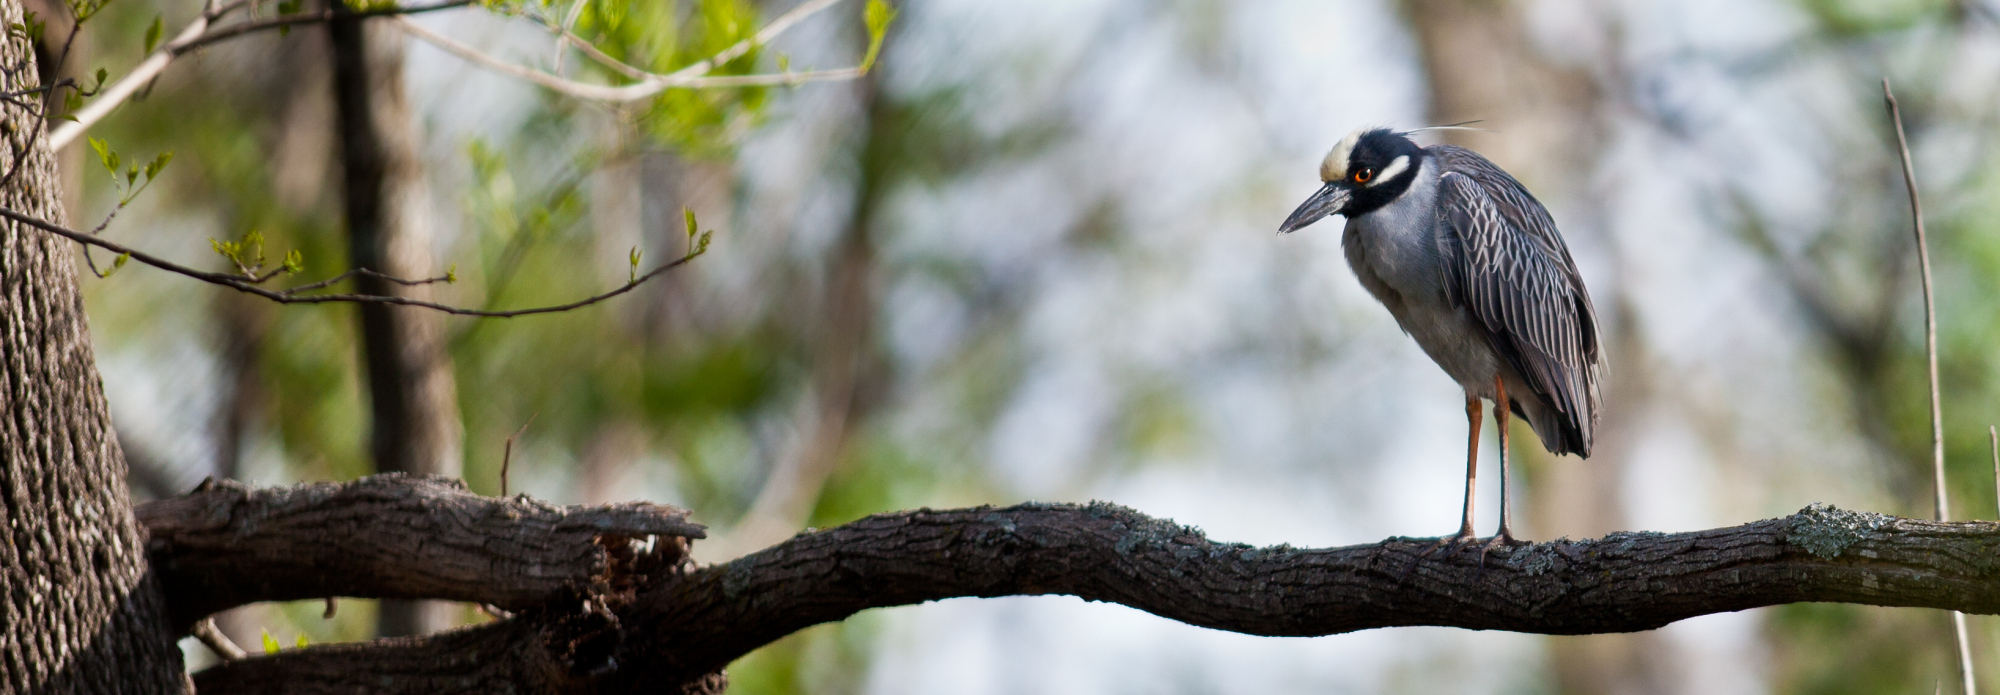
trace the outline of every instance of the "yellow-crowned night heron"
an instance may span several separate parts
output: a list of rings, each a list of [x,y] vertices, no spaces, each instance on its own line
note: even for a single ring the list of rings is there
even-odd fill
[[[1282,223],[1281,233],[1292,232],[1334,213],[1347,217],[1342,243],[1348,261],[1363,286],[1389,310],[1403,329],[1465,391],[1469,425],[1465,502],[1461,530],[1440,544],[1458,544],[1473,538],[1472,514],[1483,397],[1495,403],[1501,461],[1501,518],[1498,533],[1488,545],[1513,542],[1507,502],[1507,424],[1509,412],[1527,419],[1550,452],[1588,456],[1599,415],[1599,380],[1603,364],[1593,307],[1582,280],[1549,213],[1518,181],[1476,152],[1453,146],[1419,147],[1404,133],[1364,127],[1341,140],[1321,162],[1323,186]]]

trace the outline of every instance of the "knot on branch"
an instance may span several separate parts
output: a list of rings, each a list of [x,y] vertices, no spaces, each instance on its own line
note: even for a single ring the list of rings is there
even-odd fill
[[[1787,541],[1823,559],[1835,559],[1846,549],[1891,522],[1894,518],[1878,513],[1843,510],[1829,504],[1814,502],[1786,519],[1785,536]]]

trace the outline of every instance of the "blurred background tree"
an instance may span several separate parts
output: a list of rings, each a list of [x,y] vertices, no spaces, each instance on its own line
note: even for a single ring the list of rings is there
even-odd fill
[[[1605,315],[1612,377],[1600,454],[1586,462],[1522,446],[1526,538],[1595,536],[1614,529],[1686,530],[1787,513],[1813,501],[1924,517],[1929,507],[1921,329],[1904,202],[1876,80],[1897,81],[1933,219],[1950,469],[1959,519],[1995,514],[1985,430],[2000,408],[2000,230],[1992,230],[2000,15],[1986,2],[1431,0],[1236,3],[1217,0],[906,0],[875,71],[856,81],[720,90],[671,90],[627,104],[575,99],[484,68],[369,20],[376,116],[406,148],[399,187],[413,276],[455,268],[459,282],[430,290],[463,306],[520,306],[567,300],[626,282],[632,250],[654,260],[686,253],[684,208],[718,234],[709,256],[628,296],[564,315],[486,321],[432,316],[436,354],[414,359],[457,394],[408,403],[436,436],[425,461],[458,466],[475,491],[501,493],[502,444],[516,431],[507,489],[569,503],[649,498],[686,506],[716,531],[696,557],[726,560],[797,532],[892,508],[1107,498],[1244,542],[1331,545],[1448,531],[1457,514],[1457,394],[1350,278],[1333,223],[1275,239],[1275,224],[1314,187],[1313,165],[1335,139],[1365,122],[1410,127],[1475,119],[1492,131],[1451,134],[1519,175],[1556,213]],[[745,693],[1054,692],[1842,692],[1922,689],[1951,675],[1948,622],[1940,613],[1812,604],[1701,618],[1643,635],[1561,638],[1419,629],[1278,641],[1203,631],[1113,606],[1042,598],[952,602],[876,614],[799,633],[732,666],[732,690]],[[86,286],[109,397],[138,475],[166,495],[215,474],[266,484],[356,477],[385,465],[383,409],[363,319],[350,307],[278,307],[164,274],[132,271]],[[351,155],[342,138],[337,37],[303,25],[192,53],[92,133],[128,153],[178,152],[174,169],[110,233],[186,260],[255,229],[275,248],[301,248],[313,278],[352,261]],[[516,6],[517,17],[468,8],[415,19],[494,55],[586,82],[624,79],[539,26],[555,22],[624,64],[664,73],[716,53],[795,5],[786,0],[560,1]],[[717,74],[847,66],[870,45],[859,2],[822,13]],[[250,606],[224,622],[237,641],[362,639],[378,629],[372,604],[348,600],[330,621],[320,605]],[[82,65],[130,66],[156,16],[177,27],[196,5],[118,0],[89,29]],[[75,220],[97,219],[115,202],[99,168],[69,148]],[[1982,673],[1998,666],[1992,620],[1973,620]],[[457,605],[415,630],[480,619]]]

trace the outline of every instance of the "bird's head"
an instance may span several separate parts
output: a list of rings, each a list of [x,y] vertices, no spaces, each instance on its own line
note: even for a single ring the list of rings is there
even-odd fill
[[[1417,173],[1424,151],[1403,133],[1377,127],[1365,127],[1353,131],[1334,146],[1321,163],[1319,174],[1324,186],[1304,202],[1281,226],[1280,233],[1288,233],[1309,225],[1329,215],[1338,214],[1351,218],[1382,207],[1407,190]]]

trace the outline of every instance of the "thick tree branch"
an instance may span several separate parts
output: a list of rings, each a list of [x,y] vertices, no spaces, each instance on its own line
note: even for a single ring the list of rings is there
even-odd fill
[[[292,692],[473,692],[481,683],[522,682],[522,692],[697,692],[714,685],[714,674],[730,661],[791,632],[866,610],[955,597],[1062,594],[1126,605],[1190,624],[1257,635],[1312,636],[1391,626],[1431,625],[1555,634],[1638,631],[1699,615],[1803,601],[1943,608],[1979,613],[2000,613],[2000,523],[1924,521],[1814,506],[1785,518],[1693,533],[1622,533],[1584,542],[1566,540],[1493,550],[1426,553],[1435,540],[1395,538],[1376,544],[1315,550],[1211,542],[1198,531],[1108,503],[896,512],[805,535],[727,564],[652,575],[631,592],[521,613],[518,617],[435,637],[320,646],[233,662],[196,675],[202,693],[250,692],[283,684]],[[433,675],[396,664],[449,663]]]
[[[231,481],[210,480],[187,496],[138,505],[135,513],[150,533],[147,555],[171,598],[175,626],[186,626],[216,611],[248,603],[342,596],[377,598],[434,598],[486,603],[513,610],[537,607],[560,595],[589,589],[621,554],[639,552],[647,562],[673,568],[685,553],[679,538],[703,538],[703,526],[685,521],[685,510],[643,502],[593,506],[560,507],[523,496],[496,499],[472,494],[458,481],[432,476],[385,474],[352,481],[255,490]],[[629,540],[660,536],[650,549],[629,547]]]

